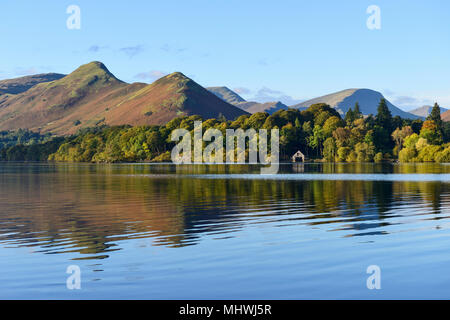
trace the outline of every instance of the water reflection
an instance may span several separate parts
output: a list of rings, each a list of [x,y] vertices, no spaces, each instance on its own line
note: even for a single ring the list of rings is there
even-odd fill
[[[413,181],[313,180],[249,179],[243,174],[259,172],[259,167],[238,165],[226,166],[118,165],[81,165],[1,164],[0,169],[0,242],[7,247],[22,246],[35,247],[35,251],[50,254],[66,252],[79,253],[74,259],[107,259],[112,252],[121,249],[120,240],[141,238],[150,239],[153,245],[178,247],[198,244],[204,234],[232,237],[233,233],[251,224],[271,223],[276,227],[295,224],[310,226],[325,226],[328,231],[345,231],[342,237],[363,236],[388,234],[384,227],[397,224],[406,224],[407,217],[425,215],[424,219],[442,220],[447,218],[449,197],[449,186],[447,181]],[[386,165],[316,165],[282,165],[282,173],[304,172],[309,173],[448,173],[448,166]],[[242,179],[227,179],[227,174],[242,174]],[[214,174],[221,174],[212,179]]]

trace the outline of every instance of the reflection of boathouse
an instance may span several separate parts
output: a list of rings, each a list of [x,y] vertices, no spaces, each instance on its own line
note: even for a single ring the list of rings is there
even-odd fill
[[[297,151],[292,157],[292,162],[305,162],[305,158],[304,154],[300,151]]]
[[[305,164],[304,163],[300,163],[296,162],[298,163],[293,163],[292,167],[293,171],[293,172],[298,173],[304,173],[305,168]]]

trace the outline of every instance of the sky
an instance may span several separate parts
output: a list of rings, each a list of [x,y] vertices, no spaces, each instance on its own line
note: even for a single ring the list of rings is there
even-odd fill
[[[157,1],[147,0],[112,1],[58,0],[1,0],[0,5],[0,79],[12,78],[30,74],[52,72],[69,73],[81,65],[95,60],[103,62],[116,77],[127,82],[151,82],[168,73],[180,71],[203,86],[226,86],[234,90],[247,100],[268,101],[279,100],[289,104],[350,88],[368,88],[382,92],[392,103],[406,110],[437,102],[443,107],[450,107],[450,0],[409,1],[399,0],[284,1],[222,0]],[[79,7],[79,29],[73,11],[66,12],[70,5]],[[366,9],[373,4],[379,8],[379,19]],[[379,22],[379,28],[368,28],[367,20],[372,23]]]

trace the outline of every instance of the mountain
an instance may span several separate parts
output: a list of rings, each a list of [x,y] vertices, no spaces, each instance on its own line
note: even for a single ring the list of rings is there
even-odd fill
[[[44,74],[40,74],[11,79],[1,80],[0,83],[0,94],[16,94],[21,93],[26,91],[37,84],[45,82],[48,82],[60,79],[66,75],[55,73],[46,73]]]
[[[93,62],[80,67],[70,74],[58,80],[38,84],[26,91],[15,95],[6,95],[0,96],[0,129],[12,129],[25,128],[43,132],[64,133],[72,133],[70,130],[76,121],[83,121],[84,127],[100,120],[95,118],[100,112],[100,104],[110,92],[128,86],[113,76],[101,62]]]
[[[227,102],[233,105],[236,105],[243,102],[247,102],[244,99],[235,92],[224,86],[220,87],[207,87],[206,89],[213,93],[218,97]]]
[[[448,110],[443,113],[441,113],[441,116],[442,120],[447,122],[450,121],[450,110]]]
[[[264,103],[252,102],[246,102],[238,104],[237,106],[246,111],[250,113],[265,112],[272,114],[277,111],[280,110],[287,110],[289,107],[279,101],[275,102],[268,102]]]
[[[14,130],[20,128],[25,128],[42,132],[51,132],[57,134],[69,134],[74,133],[79,129],[103,124],[110,125],[140,125],[163,124],[177,116],[198,114],[204,118],[217,118],[222,115],[229,119],[233,119],[243,114],[248,113],[225,102],[189,78],[178,72],[163,77],[151,84],[139,83],[128,84],[118,79],[100,62],[92,62],[80,67],[65,77],[52,81],[38,84],[26,91],[15,95],[0,95],[0,130]]]
[[[265,112],[272,114],[277,111],[283,109],[287,110],[289,107],[279,101],[273,102],[260,103],[252,101],[246,101],[236,93],[228,88],[224,86],[221,87],[207,87],[207,89],[223,100],[245,111],[250,113]]]
[[[180,72],[176,72],[159,79],[153,83],[144,87],[125,98],[120,106],[116,106],[117,112],[121,116],[110,119],[114,124],[124,120],[128,123],[137,124],[162,124],[180,115],[199,115],[206,119],[211,118],[217,118],[222,115],[228,119],[234,119],[241,115],[248,113],[224,101],[195,82]]]
[[[409,111],[409,113],[411,113],[420,117],[426,118],[430,113],[433,107],[434,106],[425,106]],[[440,110],[441,114],[442,114],[449,110],[448,109],[440,107]]]
[[[377,108],[381,98],[384,98],[382,94],[376,91],[368,89],[349,89],[330,94],[306,101],[296,105],[292,106],[292,108],[306,108],[313,104],[320,103],[325,103],[336,109],[343,117],[351,106],[352,109],[357,101],[359,103],[361,112],[365,115],[371,114],[376,115],[377,113]],[[403,111],[388,101],[387,100],[387,105],[393,116],[399,116],[403,118],[417,119],[419,116]]]

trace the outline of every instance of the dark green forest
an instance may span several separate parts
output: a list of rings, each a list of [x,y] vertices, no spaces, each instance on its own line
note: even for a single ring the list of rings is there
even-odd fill
[[[404,119],[392,116],[383,98],[379,104],[376,115],[363,116],[357,103],[342,117],[336,110],[325,104],[316,104],[302,111],[296,109],[280,110],[271,115],[267,113],[256,113],[252,115],[243,115],[233,121],[222,119],[209,119],[203,121],[203,131],[212,128],[219,129],[225,137],[225,129],[245,129],[280,129],[280,159],[286,161],[299,149],[311,161],[344,162],[380,162],[385,161],[416,162],[450,162],[450,124],[442,121],[439,107],[436,103],[426,121]],[[163,162],[170,161],[170,152],[176,143],[170,141],[172,130],[180,128],[194,131],[194,121],[203,120],[200,116],[187,116],[176,118],[161,126],[100,126],[81,130],[75,135],[63,137],[53,137],[49,135],[42,135],[25,130],[14,132],[0,132],[0,161],[52,161],[75,162],[138,162],[142,161]]]

